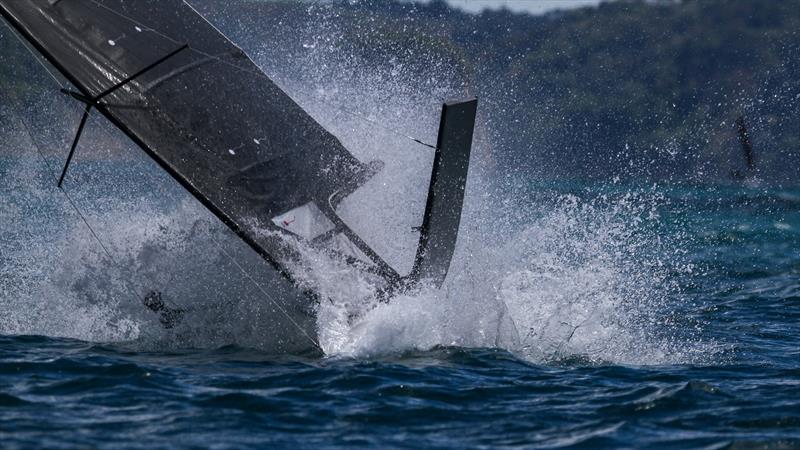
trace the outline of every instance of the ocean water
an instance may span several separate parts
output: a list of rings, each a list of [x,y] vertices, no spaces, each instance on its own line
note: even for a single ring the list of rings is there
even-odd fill
[[[371,305],[354,327],[341,322],[334,311],[318,311],[322,350],[301,355],[276,355],[257,333],[270,322],[264,318],[238,314],[236,305],[209,311],[199,323],[175,332],[180,339],[159,332],[156,318],[131,313],[130,299],[105,298],[116,286],[90,280],[116,277],[100,259],[85,256],[90,238],[78,245],[80,222],[54,237],[66,215],[53,205],[53,190],[33,159],[3,164],[4,245],[0,306],[0,448],[217,448],[290,447],[355,448],[800,448],[800,190],[757,185],[648,185],[516,182],[506,193],[528,205],[505,211],[502,236],[487,237],[487,221],[474,222],[468,212],[464,243],[445,293],[428,291],[398,298],[389,305]],[[193,236],[162,230],[188,228],[185,210],[147,211],[156,218],[146,221],[134,213],[108,220],[128,205],[123,195],[111,209],[86,216],[98,230],[127,230],[125,223],[163,231],[120,242],[100,233],[111,252],[136,251],[127,269],[133,272],[151,244]],[[213,299],[186,296],[173,291],[173,299],[184,306]],[[92,196],[75,190],[72,195],[86,207]],[[61,250],[41,253],[43,243]],[[95,165],[83,170],[103,174]]]

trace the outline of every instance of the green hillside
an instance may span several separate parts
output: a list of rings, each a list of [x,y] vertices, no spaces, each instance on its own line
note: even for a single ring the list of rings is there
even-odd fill
[[[491,10],[476,16],[452,9],[441,0],[423,4],[379,0],[312,3],[257,0],[196,0],[192,3],[209,14],[237,41],[258,49],[277,67],[297,67],[298,74],[313,83],[348,64],[359,64],[382,75],[381,68],[401,66],[425,79],[438,77],[481,99],[481,112],[499,170],[526,170],[534,176],[594,178],[620,177],[706,181],[730,180],[732,172],[745,168],[734,122],[741,115],[745,116],[756,152],[756,163],[762,179],[795,184],[800,176],[800,0],[615,1],[596,7],[536,16]],[[13,75],[15,60],[8,48],[14,43],[5,32],[0,40],[0,81],[24,86],[25,80]],[[324,37],[330,53],[309,62],[302,46],[307,36]]]

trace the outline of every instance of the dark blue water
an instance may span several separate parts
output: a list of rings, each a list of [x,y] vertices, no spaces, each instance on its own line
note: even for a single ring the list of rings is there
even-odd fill
[[[1,355],[3,447],[90,447],[242,447],[255,446],[359,448],[368,447],[575,447],[579,448],[622,447],[712,448],[738,442],[742,449],[763,442],[766,448],[793,448],[798,445],[800,420],[797,391],[798,368],[785,365],[733,363],[717,366],[624,367],[610,365],[588,366],[574,360],[546,366],[527,363],[497,350],[445,348],[371,360],[328,360],[274,357],[241,348],[163,353],[128,352],[125,348],[38,337],[3,338]]]
[[[666,300],[645,330],[670,344],[667,357],[643,357],[635,340],[615,348],[618,353],[588,354],[575,349],[533,356],[523,351],[436,345],[425,349],[375,350],[368,356],[340,355],[276,355],[241,346],[189,348],[123,342],[108,344],[51,337],[9,335],[0,337],[0,448],[247,448],[258,447],[393,448],[756,448],[775,449],[800,448],[800,193],[797,189],[730,186],[674,186],[655,188],[657,217],[626,236],[635,241],[636,232],[667,243],[658,246],[668,267],[656,286],[645,286],[662,293]],[[628,187],[549,187],[553,198],[569,193],[583,198],[624,195]],[[638,261],[643,263],[653,257],[643,244]],[[592,227],[592,217],[576,218]],[[673,263],[693,270],[672,270]],[[637,297],[627,307],[635,310]]]

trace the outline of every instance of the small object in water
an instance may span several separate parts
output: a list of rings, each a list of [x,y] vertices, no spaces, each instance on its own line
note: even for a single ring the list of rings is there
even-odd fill
[[[145,307],[154,312],[159,314],[159,322],[167,329],[171,329],[178,325],[182,319],[185,310],[178,308],[171,308],[163,301],[161,293],[156,291],[149,292],[142,301]]]
[[[754,151],[748,130],[746,126],[744,116],[739,116],[736,120],[736,124],[740,143],[742,148],[747,166],[747,171],[745,175],[739,170],[734,170],[733,173],[734,178],[741,180],[748,179],[753,177],[756,169]]]
[[[740,143],[743,150],[748,171],[752,173],[755,169],[754,151],[745,122],[744,115],[737,118],[736,122]]]

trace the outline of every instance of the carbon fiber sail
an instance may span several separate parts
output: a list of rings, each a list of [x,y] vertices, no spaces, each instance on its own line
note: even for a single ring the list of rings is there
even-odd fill
[[[97,109],[132,139],[159,164],[287,279],[293,279],[283,265],[296,254],[278,234],[288,232],[318,246],[330,243],[328,250],[356,267],[380,275],[387,284],[380,289],[385,294],[415,286],[423,277],[440,286],[446,277],[455,248],[469,163],[477,100],[444,104],[426,211],[413,271],[403,278],[336,214],[336,205],[374,175],[381,164],[362,164],[274,83],[245,54],[193,9],[187,1],[177,0],[0,0],[0,14],[80,91],[65,91],[87,106],[58,184],[63,182],[90,111]],[[265,228],[279,233],[264,233]]]
[[[238,48],[186,3],[179,0],[0,0],[0,13],[80,91],[72,95],[100,111],[141,146],[156,161],[252,247],[282,271],[276,255],[286,249],[276,240],[256,231],[275,226],[274,218],[310,202],[325,208],[333,196],[343,197],[363,183],[374,170],[358,161],[332,136],[278,87]]]

